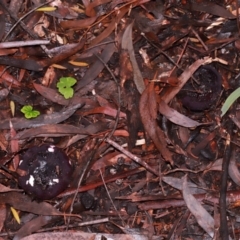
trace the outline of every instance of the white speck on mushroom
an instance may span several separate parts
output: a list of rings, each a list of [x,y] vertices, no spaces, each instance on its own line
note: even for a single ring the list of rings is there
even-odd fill
[[[56,146],[51,145],[48,149],[49,152],[54,152],[54,147]]]
[[[26,184],[30,184],[33,188],[34,184],[34,180],[35,180],[33,176],[31,174],[29,180],[26,181]]]
[[[57,183],[59,183],[59,179],[51,179],[53,180],[49,181],[48,185],[49,183],[49,185],[53,185]]]
[[[24,160],[20,160],[19,163],[19,167],[23,161]]]
[[[45,167],[47,164],[47,162],[45,161],[39,161],[40,165],[39,168],[41,169],[45,168]]]

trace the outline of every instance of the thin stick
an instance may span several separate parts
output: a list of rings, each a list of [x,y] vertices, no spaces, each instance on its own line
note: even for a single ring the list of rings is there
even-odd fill
[[[126,226],[126,224],[123,219],[119,213],[119,212],[116,207],[112,199],[108,190],[105,182],[103,177],[101,169],[99,169],[99,170],[102,180],[103,183],[105,188],[110,201],[111,201],[112,204],[114,208],[122,222],[123,226]]]
[[[29,40],[25,41],[18,41],[8,42],[4,42],[0,43],[0,47],[1,49],[6,48],[25,47],[24,46],[42,45],[44,44],[45,45],[50,43],[50,41],[48,40]]]
[[[133,160],[137,163],[144,167],[147,170],[151,172],[157,176],[159,176],[159,175],[158,171],[157,171],[150,166],[144,161],[131,153],[130,152],[126,150],[118,144],[110,139],[108,138],[107,137],[106,142],[107,142],[113,146],[121,152],[123,153],[127,156]]]

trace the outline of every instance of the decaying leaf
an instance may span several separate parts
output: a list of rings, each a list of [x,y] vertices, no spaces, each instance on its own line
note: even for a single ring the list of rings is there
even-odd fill
[[[62,111],[50,114],[44,114],[36,118],[31,120],[27,120],[26,118],[13,118],[11,119],[12,125],[14,128],[15,129],[21,129],[26,128],[37,127],[42,126],[48,124],[55,124],[63,121],[69,118],[78,108],[82,106],[81,102],[73,106],[69,106],[68,108],[64,108]],[[0,121],[0,129],[8,129],[10,128],[9,123],[9,119],[5,119],[7,120]]]
[[[183,194],[184,201],[185,201],[187,206],[191,213],[195,216],[196,220],[201,227],[212,237],[214,236],[214,220],[213,218],[199,202],[199,201],[195,199],[195,198],[190,192],[187,181],[187,176],[186,174],[183,178],[182,192]]]
[[[159,151],[162,155],[164,159],[172,164],[173,164],[172,155],[170,151],[168,150],[167,145],[166,139],[164,134],[157,124],[156,120],[150,111],[149,104],[152,102],[148,100],[151,98],[154,98],[155,92],[153,88],[153,84],[149,84],[147,88],[144,91],[140,99],[139,107],[140,111],[141,118],[146,132],[151,138]]]
[[[132,65],[133,68],[134,82],[139,92],[141,93],[144,91],[145,87],[145,86],[142,75],[139,68],[135,57],[132,40],[132,31],[133,23],[132,23],[130,24],[129,24],[125,30],[125,31],[122,38],[122,49],[124,49],[128,51],[129,55]]]
[[[160,100],[159,104],[159,108],[158,108],[160,113],[166,117],[167,119],[176,124],[184,127],[188,127],[191,128],[196,127],[201,125],[205,125],[204,123],[200,123],[196,121],[191,119],[184,115],[178,112],[172,108],[167,105],[163,100]]]

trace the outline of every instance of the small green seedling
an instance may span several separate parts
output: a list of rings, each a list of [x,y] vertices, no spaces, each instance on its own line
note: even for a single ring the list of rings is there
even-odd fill
[[[72,87],[77,81],[75,78],[69,77],[62,77],[57,84],[58,91],[63,95],[65,99],[69,99],[69,98],[73,97],[74,91]]]
[[[21,108],[21,112],[24,113],[25,117],[26,118],[28,119],[35,118],[40,115],[40,112],[36,110],[33,110],[33,107],[29,105],[26,105]]]

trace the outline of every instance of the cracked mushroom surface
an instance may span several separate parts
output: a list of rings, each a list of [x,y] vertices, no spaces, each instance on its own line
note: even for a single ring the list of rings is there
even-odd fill
[[[18,169],[21,174],[18,179],[19,186],[25,191],[36,198],[42,200],[51,199],[55,197],[65,190],[70,182],[73,171],[73,168],[69,159],[65,152],[59,148],[53,145],[44,144],[40,146],[35,146],[28,149],[22,157],[19,164]]]
[[[197,79],[198,83],[188,81],[178,95],[184,107],[192,111],[202,111],[210,109],[215,107],[221,93],[222,89],[222,77],[219,73],[212,65],[206,65],[199,68],[194,74],[195,79]]]

